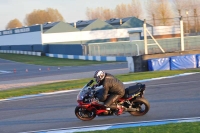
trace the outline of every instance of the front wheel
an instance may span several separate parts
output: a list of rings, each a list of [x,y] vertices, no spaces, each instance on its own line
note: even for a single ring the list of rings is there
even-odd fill
[[[89,111],[86,109],[82,107],[77,106],[75,109],[75,113],[76,117],[80,119],[80,120],[87,121],[94,119],[96,116],[95,112],[93,111]]]
[[[129,101],[132,103],[132,108],[136,108],[138,110],[136,111],[129,112],[130,114],[136,116],[140,116],[144,115],[149,111],[150,107],[150,105],[148,101],[144,98],[138,98],[134,100]]]

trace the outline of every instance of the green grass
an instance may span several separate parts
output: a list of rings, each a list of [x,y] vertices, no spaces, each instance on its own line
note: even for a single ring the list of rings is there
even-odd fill
[[[200,72],[200,70],[198,67],[197,69],[193,69],[179,70],[174,70],[158,71],[152,71],[144,72],[130,73],[121,75],[117,75],[115,76],[124,82],[127,81],[139,80],[153,78],[161,77],[170,76],[177,74],[187,73],[194,72]]]
[[[92,79],[92,75],[91,74],[91,78],[75,80],[59,82],[46,84],[34,86],[22,88],[9,90],[4,90],[0,91],[0,99],[2,99],[19,96],[35,94],[43,93],[48,92],[52,92],[64,90],[69,90],[78,88],[82,88],[88,81]],[[135,73],[131,73],[120,75],[114,75],[118,78],[123,82],[132,81],[144,79],[154,78],[158,77],[169,76],[177,74],[185,73],[190,72],[200,72],[200,69],[190,69],[186,70],[182,70],[164,71],[147,72]]]
[[[91,74],[91,78],[76,80],[66,81],[40,85],[28,87],[21,88],[17,89],[5,90],[0,91],[0,99],[2,99],[19,96],[36,94],[48,92],[53,92],[57,91],[74,89],[78,88],[82,88],[92,77],[92,75]],[[10,54],[0,54],[0,58],[26,63],[33,64],[44,65],[63,66],[68,65],[72,66],[72,65],[76,66],[81,65],[85,65],[103,63],[108,63],[106,62],[91,61],[77,60],[71,60],[63,59],[53,58],[42,56],[43,57],[33,56],[24,55]],[[186,70],[181,70],[165,71],[145,72],[135,73],[131,73],[120,75],[114,75],[119,79],[124,82],[131,81],[146,79],[173,75],[178,74],[190,72],[200,72],[200,69],[188,69]]]
[[[184,123],[170,124],[155,126],[138,127],[128,128],[113,129],[113,130],[92,131],[86,132],[89,133],[199,133],[200,131],[200,122],[194,122],[190,123]],[[87,133],[85,132],[78,132],[81,133]]]
[[[109,61],[103,62],[97,61],[81,60],[67,59],[59,58],[55,58],[44,56],[38,56],[24,55],[14,54],[10,54],[0,53],[0,58],[13,61],[20,62],[28,64],[42,65],[47,66],[77,66],[88,65],[97,64],[108,63],[113,63],[111,62],[107,62]]]

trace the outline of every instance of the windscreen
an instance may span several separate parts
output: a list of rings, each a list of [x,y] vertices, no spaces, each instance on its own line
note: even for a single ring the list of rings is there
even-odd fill
[[[77,100],[83,100],[84,96],[88,91],[88,87],[86,86],[83,88],[82,89],[77,96]]]

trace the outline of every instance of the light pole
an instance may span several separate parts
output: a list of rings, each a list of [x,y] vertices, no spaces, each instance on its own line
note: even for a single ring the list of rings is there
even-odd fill
[[[197,29],[198,25],[197,27],[197,13],[195,8],[194,11],[194,15],[195,27],[195,31],[197,35],[198,30]]]
[[[153,23],[155,27],[155,17],[154,13],[152,14],[153,18]]]
[[[178,8],[179,16],[181,16],[181,10],[179,9]]]
[[[188,26],[187,30],[188,28],[188,33],[190,33],[189,23],[188,14],[189,14],[188,10],[186,10],[187,20]]]

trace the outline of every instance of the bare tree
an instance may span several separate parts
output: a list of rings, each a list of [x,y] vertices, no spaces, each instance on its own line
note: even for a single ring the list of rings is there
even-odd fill
[[[186,14],[182,12],[184,12],[188,2],[188,0],[173,0],[173,3],[175,7],[174,7],[176,15],[183,16]]]
[[[22,23],[17,19],[16,18],[8,22],[7,27],[6,25],[6,29],[18,28],[22,27]]]
[[[96,17],[94,9],[88,8],[87,7],[86,14],[87,18],[91,20],[93,19],[97,19],[97,15]]]
[[[114,10],[100,7],[98,7],[95,9],[87,8],[86,13],[87,18],[90,19],[96,19],[98,18],[103,20],[107,20],[113,18],[121,18],[130,17],[135,16],[133,17],[140,18],[143,14],[142,7],[140,1],[138,0],[132,0],[132,3],[128,4],[123,4],[123,3],[116,6]]]
[[[200,26],[199,22],[200,10],[199,8],[200,4],[200,0],[192,0],[192,3],[193,7],[192,5],[194,17],[194,29],[196,33],[200,31]]]
[[[88,19],[97,19],[106,20],[114,17],[114,13],[113,10],[106,8],[98,7],[94,9],[88,8],[87,7],[86,14]]]
[[[121,4],[120,7],[121,14],[122,16],[117,17],[119,18],[130,17],[129,12],[128,5],[126,4]]]
[[[62,15],[61,15],[57,9],[47,8],[46,10],[42,10],[38,9],[39,10],[34,10],[34,11],[26,15],[25,22],[26,25],[28,26],[36,24],[42,24],[48,22],[64,21],[64,19]]]
[[[200,14],[200,10],[199,8],[200,4],[200,0],[173,0],[173,3],[175,7],[174,8],[177,12],[178,10],[178,15],[181,16],[188,16],[186,15],[194,16]]]
[[[96,10],[96,16],[98,16],[98,18],[104,20],[104,15],[103,14],[104,8],[102,7],[97,7]]]
[[[47,8],[46,11],[49,16],[51,22],[60,21],[64,21],[64,18],[63,17],[57,9]]]
[[[170,9],[172,9],[170,4],[169,1],[165,0],[147,0],[146,8],[147,12],[148,19],[149,18],[153,20],[153,22],[152,22],[154,26],[159,25],[171,25],[173,21],[171,21],[173,20],[168,18],[172,18],[174,17],[173,14],[173,10]]]
[[[158,15],[157,13],[158,17],[159,19],[160,17],[160,20],[161,24],[166,25],[171,25],[171,21],[173,20],[169,20],[169,18],[173,18],[174,17],[173,14],[173,10],[170,9],[172,9],[170,4],[169,1],[163,0],[157,0],[158,4],[158,8],[157,6],[158,12],[157,11]]]
[[[147,18],[148,19],[154,20],[151,22],[150,23],[155,26],[157,25],[156,22],[156,18],[158,18],[157,13],[157,6],[158,6],[155,0],[146,0],[145,8],[146,6],[145,10],[146,8]]]
[[[106,20],[110,19],[114,17],[114,11],[110,9],[104,9],[103,13],[104,15],[104,20]]]
[[[200,15],[200,9],[199,8],[200,4],[200,0],[189,0],[191,1],[187,3],[191,3],[187,6],[189,6],[188,9],[192,10],[191,13],[192,15],[196,16]]]
[[[128,12],[131,14],[128,16],[133,16],[137,18],[141,18],[142,16],[143,14],[144,16],[141,4],[139,0],[132,0],[132,3],[128,5]]]
[[[199,7],[200,5],[200,0],[189,0],[191,1],[186,1],[188,2],[185,7],[187,21],[185,21],[187,29],[188,29],[188,33],[196,31],[195,32],[197,33],[200,29],[199,20],[200,11]]]
[[[120,4],[122,5],[117,5],[115,9],[115,16],[118,18],[123,18],[124,14],[125,10],[124,12],[123,9],[122,9],[124,5],[125,4]]]

